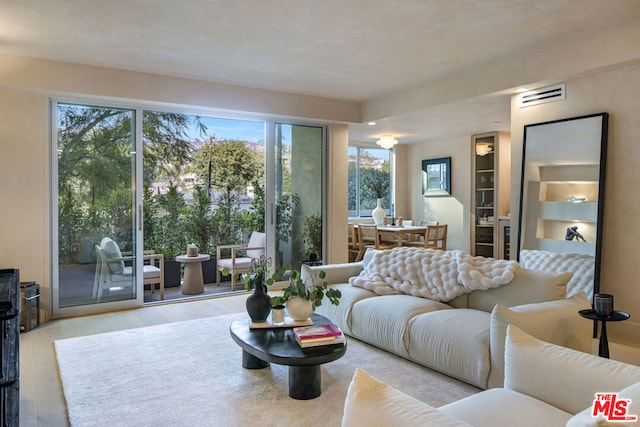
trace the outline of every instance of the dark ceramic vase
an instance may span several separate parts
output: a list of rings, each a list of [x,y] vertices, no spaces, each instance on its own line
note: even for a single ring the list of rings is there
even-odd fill
[[[252,282],[254,290],[254,293],[247,298],[246,303],[246,308],[250,317],[253,322],[265,322],[267,319],[271,310],[271,305],[270,298],[266,291],[266,286],[263,282],[263,277],[259,275],[254,276],[256,277],[252,277]]]

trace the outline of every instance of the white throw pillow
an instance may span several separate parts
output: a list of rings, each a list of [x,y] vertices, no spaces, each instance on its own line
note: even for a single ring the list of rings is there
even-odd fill
[[[440,427],[457,426],[469,426],[469,425],[450,416],[443,414],[436,409],[386,384],[379,381],[362,370],[357,368],[348,389],[345,403],[342,423],[342,427],[411,427],[436,426]]]
[[[571,414],[575,414],[592,405],[596,393],[614,392],[630,386],[640,381],[640,367],[565,348],[539,340],[527,334],[518,328],[510,325],[508,331],[505,354],[505,388],[533,397]]]
[[[105,236],[102,240],[100,245],[106,257],[108,262],[108,266],[112,274],[120,275],[123,274],[125,265],[122,259],[122,254],[119,246],[111,239]],[[110,261],[108,260],[116,259],[116,261]]]
[[[255,259],[259,258],[265,254],[265,247],[266,237],[265,233],[253,231],[251,235],[247,247],[252,248],[262,248],[260,249],[246,250],[247,257]]]
[[[517,268],[513,280],[509,283],[499,287],[486,290],[478,290],[474,291],[469,294],[469,308],[477,309],[488,312],[492,311],[496,304],[500,304],[509,307],[523,304],[536,303],[561,299],[565,298],[567,285],[572,276],[572,273],[556,273],[538,270],[533,270],[522,268]]]
[[[579,316],[578,311],[591,308],[586,295],[582,293],[571,298],[541,303],[529,304],[508,308],[501,305],[496,305],[491,313],[490,328],[490,342],[491,370],[488,383],[488,388],[503,387],[505,342],[507,326],[513,324],[531,335],[544,341],[585,352],[590,352],[592,343],[592,322]]]

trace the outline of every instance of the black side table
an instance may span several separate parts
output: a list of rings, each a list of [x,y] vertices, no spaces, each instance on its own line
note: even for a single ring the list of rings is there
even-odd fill
[[[599,342],[599,356],[609,358],[609,349],[606,328],[606,321],[623,321],[630,318],[630,313],[619,311],[613,311],[610,316],[604,316],[598,315],[594,309],[579,310],[580,316],[592,320],[602,322],[601,330]]]

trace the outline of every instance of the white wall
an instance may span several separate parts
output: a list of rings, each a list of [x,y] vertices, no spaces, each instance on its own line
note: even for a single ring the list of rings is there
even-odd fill
[[[640,240],[640,128],[640,65],[588,76],[566,82],[566,100],[519,109],[516,96],[512,99],[511,118],[512,164],[512,212],[518,212],[519,206],[520,173],[522,153],[523,127],[528,124],[603,112],[609,113],[609,123],[604,210],[603,237],[600,292],[614,294],[615,309],[629,312],[632,318],[623,322],[610,322],[607,326],[609,336],[612,340],[640,345],[640,276],[637,269],[640,257],[638,247]],[[516,223],[512,235],[517,236]]]
[[[470,251],[470,225],[471,157],[471,141],[470,135],[437,141],[432,141],[407,146],[406,160],[407,187],[407,204],[411,219],[417,222],[421,220],[438,221],[442,224],[448,224],[447,249],[458,249]],[[451,157],[451,181],[452,193],[451,197],[422,197],[422,160],[441,157]]]

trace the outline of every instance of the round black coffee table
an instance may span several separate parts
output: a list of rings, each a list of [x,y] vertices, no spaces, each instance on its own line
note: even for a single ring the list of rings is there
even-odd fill
[[[242,348],[242,367],[248,369],[259,369],[267,367],[271,363],[289,366],[289,396],[295,399],[306,400],[318,397],[321,393],[321,374],[320,365],[336,360],[344,355],[347,347],[346,341],[342,343],[305,348],[301,348],[296,341],[291,328],[267,328],[249,329],[249,319],[232,322],[230,329],[232,339]],[[315,313],[311,318],[314,324],[332,324],[330,320]]]

